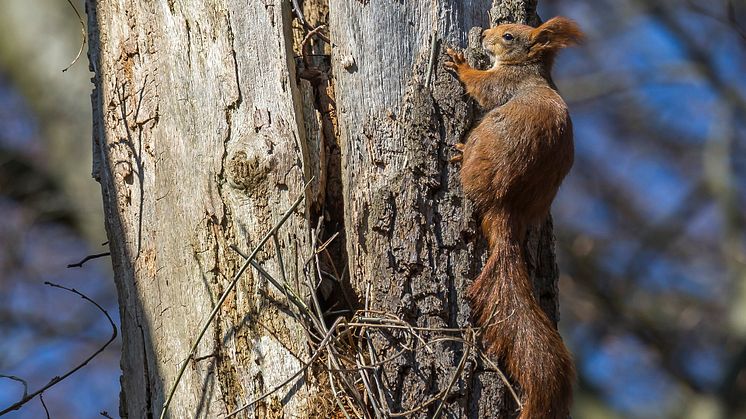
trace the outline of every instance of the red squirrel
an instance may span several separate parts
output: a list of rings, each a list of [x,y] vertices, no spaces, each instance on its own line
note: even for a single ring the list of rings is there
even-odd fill
[[[572,401],[572,385],[575,375],[572,359],[558,332],[535,298],[522,251],[527,228],[545,220],[561,182],[572,166],[574,153],[572,125],[566,104],[558,93],[550,74],[555,55],[560,49],[581,42],[583,35],[577,23],[563,17],[554,17],[537,28],[518,24],[505,24],[483,31],[483,47],[494,61],[494,67],[484,71],[470,67],[462,53],[447,49],[451,60],[444,65],[457,73],[466,90],[487,112],[470,134],[465,144],[455,146],[461,154],[452,160],[462,162],[460,176],[465,196],[474,202],[481,217],[481,228],[489,244],[490,255],[485,267],[467,291],[477,320],[484,330],[484,344],[488,352],[500,359],[521,388],[523,404],[519,419],[567,419]]]

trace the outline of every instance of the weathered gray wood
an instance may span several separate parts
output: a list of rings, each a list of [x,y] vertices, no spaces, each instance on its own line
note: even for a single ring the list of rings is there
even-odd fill
[[[122,417],[143,418],[158,414],[175,374],[217,298],[239,266],[239,257],[227,246],[234,244],[248,252],[296,197],[309,173],[303,173],[304,130],[298,128],[298,92],[289,40],[290,15],[288,1],[229,1],[210,4],[183,2],[98,1],[88,3],[91,40],[90,59],[96,75],[93,98],[95,175],[101,181],[121,310],[123,340]],[[247,274],[225,306],[185,374],[171,406],[171,417],[218,417],[275,386],[302,366],[298,358],[308,359],[301,329],[267,297],[281,297],[253,272]],[[290,272],[310,254],[309,229],[303,211],[292,217],[279,235]],[[287,411],[311,413],[314,390],[312,382],[287,399]],[[256,414],[263,418],[279,408],[287,389],[257,406]],[[278,273],[271,244],[259,259],[272,273]]]
[[[89,1],[90,60],[94,71],[94,175],[101,181],[121,309],[123,340],[122,416],[134,418],[156,416],[202,322],[240,264],[240,258],[227,246],[235,244],[247,251],[270,228],[312,175],[319,179],[307,198],[306,209],[290,219],[280,238],[289,276],[299,271],[310,252],[310,226],[323,214],[328,235],[344,226],[345,236],[333,244],[334,264],[347,265],[348,285],[361,303],[370,288],[373,308],[388,310],[419,326],[466,327],[471,323],[463,291],[480,270],[486,253],[472,209],[459,190],[458,167],[449,164],[450,146],[464,137],[478,113],[454,77],[443,70],[442,44],[464,45],[470,27],[488,25],[488,0],[415,2],[336,0],[302,2],[315,23],[328,12],[332,73],[298,81],[292,47],[298,48],[298,34],[291,35],[290,1],[153,2],[93,0]],[[171,417],[217,417],[258,396],[299,369],[310,356],[299,325],[281,310],[282,298],[255,274],[246,274],[188,368],[172,404]],[[465,349],[460,344],[438,343],[388,364],[384,372],[391,410],[409,410],[447,386]],[[498,378],[472,356],[448,399],[446,412],[453,417],[509,415],[512,407]],[[276,394],[246,413],[255,417],[324,417],[323,390],[310,372],[306,383]],[[539,291],[550,311],[556,310],[555,275],[550,228],[526,250],[543,283]],[[512,18],[532,15],[531,1],[510,0],[497,6],[512,10]],[[271,245],[259,257],[270,272],[279,273]],[[394,348],[381,337],[374,339],[382,360]],[[431,63],[433,29],[441,41]],[[438,405],[434,404],[416,415],[427,418]]]

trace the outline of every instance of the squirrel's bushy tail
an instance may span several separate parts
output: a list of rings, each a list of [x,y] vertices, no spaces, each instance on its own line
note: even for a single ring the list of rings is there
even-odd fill
[[[506,214],[489,214],[489,238],[491,253],[484,269],[468,290],[468,294],[479,325],[485,328],[483,340],[489,353],[497,357],[507,369],[509,374],[521,386],[523,407],[519,419],[567,419],[572,401],[572,385],[575,373],[571,357],[559,334],[534,297],[533,289],[525,264],[521,247],[522,234],[519,227],[512,225]]]

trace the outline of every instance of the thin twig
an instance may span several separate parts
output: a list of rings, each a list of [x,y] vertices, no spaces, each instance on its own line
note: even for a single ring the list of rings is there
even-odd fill
[[[281,284],[259,264],[259,263],[252,259],[249,260],[249,256],[244,253],[235,245],[228,246],[243,258],[250,261],[251,265],[275,287],[280,291],[284,293],[290,302],[299,309],[302,313],[309,314],[312,313],[305,303],[297,296],[293,290],[288,287],[285,283]]]
[[[0,412],[0,417],[12,411],[17,410],[26,403],[38,395],[40,395],[45,391],[73,374],[88,364],[93,359],[106,349],[110,343],[116,339],[118,332],[115,324],[107,311],[94,301],[85,295],[73,288],[68,288],[64,286],[56,284],[46,281],[45,284],[51,287],[58,288],[68,291],[77,295],[92,304],[104,314],[112,327],[112,334],[108,341],[96,351],[81,363],[63,375],[52,378],[48,383],[38,390],[30,394],[26,394],[22,399],[10,406]]]
[[[437,29],[433,29],[431,36],[430,43],[430,53],[427,70],[425,84],[426,87],[430,86],[433,72],[436,64],[437,56],[437,52],[439,48],[440,42],[437,36],[438,34]]]
[[[277,261],[280,272],[280,278],[282,282],[282,291],[289,303],[291,302],[291,295],[298,301],[292,304],[298,305],[298,303],[302,304],[304,308],[298,307],[299,311],[298,317],[304,315],[302,314],[308,315],[309,311],[306,306],[297,295],[297,291],[290,288],[287,281],[286,273],[280,241],[276,233],[273,236],[273,243],[275,247]],[[295,312],[292,312],[295,318],[296,317]]]
[[[463,370],[466,362],[470,354],[471,349],[471,345],[465,345],[465,351],[462,357],[454,374],[446,388],[443,392],[443,396],[439,405],[433,416],[433,419],[438,419],[442,412],[446,402],[446,398],[455,383]],[[469,337],[473,338],[473,333],[469,333]]]
[[[322,329],[325,333],[328,332],[325,325],[323,317],[323,313],[316,291],[316,287],[311,279],[310,274],[305,276],[308,281],[307,287],[308,286],[311,297],[312,305],[320,322]],[[315,249],[318,238],[318,231],[323,221],[323,216],[319,217],[317,226],[312,235],[312,249]],[[318,254],[314,252],[308,261],[314,261],[314,267],[318,268]],[[318,279],[321,279],[320,274]]]
[[[297,0],[291,0],[292,4],[292,8],[294,13],[298,19],[301,24],[301,26],[307,30],[311,31],[315,30],[311,25],[305,18]],[[331,45],[334,45],[330,42],[329,38],[321,33],[317,35],[323,40]]]
[[[23,393],[22,398],[25,398],[28,394],[28,382],[19,377],[11,375],[0,374],[0,378],[5,378],[16,381],[22,383],[24,389]]]
[[[355,359],[356,365],[358,368],[358,373],[361,381],[367,393],[366,399],[372,408],[376,418],[383,416],[376,400],[375,395],[370,384],[370,380],[367,374],[367,365],[365,359],[362,355],[363,351],[362,347],[364,342],[360,341],[358,343],[358,348]],[[366,294],[365,308],[369,306],[368,294]]]
[[[523,406],[520,398],[517,394],[512,385],[500,368],[491,360],[484,354],[480,352],[480,357],[492,367],[498,374],[498,375],[510,392],[520,409],[522,409]]]
[[[305,47],[309,40],[315,35],[321,36],[322,34],[320,32],[322,29],[326,27],[326,25],[319,25],[319,26],[308,32],[304,38],[300,46],[301,54],[305,56],[304,51],[305,53]]]
[[[343,280],[342,275],[340,275],[336,267],[333,259],[328,249],[324,246],[324,253],[327,259],[327,262],[334,272],[332,273],[335,278],[336,282],[341,284]],[[346,293],[343,293],[346,302],[348,307],[354,306],[349,300]],[[338,236],[339,232],[337,232],[333,235],[332,239]],[[327,245],[330,244],[330,241],[327,241]]]
[[[235,286],[242,275],[250,265],[253,259],[265,244],[290,217],[303,200],[307,191],[313,181],[313,177],[305,186],[303,191],[281,218],[263,238],[248,257],[234,277],[232,281],[223,293],[205,322],[200,332],[190,350],[179,369],[177,376],[169,392],[169,394],[161,412],[160,419],[164,419],[169,406],[178,385],[189,361],[194,355],[201,340],[226,299]]]
[[[323,252],[321,251],[325,251],[328,246],[334,241],[339,234],[339,232],[337,231],[328,239],[321,245],[315,251],[317,254]],[[340,278],[336,277],[334,277],[338,279]]]
[[[334,383],[334,377],[332,372],[333,370],[331,364],[331,359],[327,356],[327,373],[331,389],[334,396],[335,401],[340,409],[344,414],[346,418],[351,418],[345,407],[343,402],[339,399],[338,394],[339,394]]]
[[[99,258],[112,255],[111,254],[111,252],[104,252],[102,253],[89,255],[84,258],[80,261],[76,263],[70,264],[67,265],[67,268],[80,267],[82,267],[84,263],[85,263],[90,260]]]
[[[287,281],[281,247],[277,234],[273,234],[273,243],[275,247],[276,251],[276,255],[278,260],[278,264],[280,271],[280,277],[283,284],[287,285]]]
[[[62,70],[62,72],[66,72],[70,68],[76,63],[82,54],[87,40],[85,25],[81,16],[77,9],[74,5],[71,0],[67,0],[68,3],[73,9],[78,18],[79,22],[81,26],[81,32],[82,40],[80,48],[78,52],[73,60],[67,67]]]
[[[291,0],[292,6],[292,10],[300,22],[304,27],[307,25],[305,18],[298,2],[298,0]]]
[[[371,360],[371,364],[367,366],[372,369],[372,375],[378,392],[378,396],[383,406],[384,414],[389,417],[390,411],[390,407],[388,403],[388,398],[384,395],[385,389],[382,378],[381,377],[382,371],[381,367],[386,363],[379,363],[370,335],[367,330],[365,333],[365,338],[368,349],[368,353]],[[404,352],[402,351],[394,355],[398,357]]]
[[[46,419],[50,419],[50,415],[47,407],[43,399],[43,393],[42,393],[40,394],[39,395],[39,399],[41,403],[46,415]]]
[[[379,365],[378,358],[369,332],[366,328],[364,334],[371,363],[370,367],[374,368],[373,375],[378,391],[378,396],[381,400],[381,403],[385,403],[385,412],[388,417],[391,410],[387,398],[384,393],[385,389],[381,377],[382,372],[381,368],[385,362],[384,362]],[[366,313],[370,311],[370,304],[371,284],[369,281],[366,285],[366,294],[365,309]],[[404,353],[404,349],[393,355],[397,357]]]
[[[335,395],[335,401],[337,404],[337,405],[341,410],[345,416],[346,419],[351,419],[350,415],[349,414],[346,410],[342,402],[336,394]]]

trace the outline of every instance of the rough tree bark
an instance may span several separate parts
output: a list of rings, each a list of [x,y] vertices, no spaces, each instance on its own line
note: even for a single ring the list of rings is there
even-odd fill
[[[101,184],[120,304],[123,340],[121,416],[134,418],[158,416],[171,384],[201,325],[243,260],[229,246],[233,244],[247,252],[271,228],[313,175],[316,180],[306,197],[305,210],[296,212],[282,229],[279,242],[288,275],[299,271],[311,253],[311,228],[322,225],[324,239],[343,232],[330,246],[332,257],[325,267],[342,273],[343,285],[324,297],[328,306],[360,307],[367,299],[373,308],[388,311],[420,327],[468,327],[470,315],[463,291],[481,268],[486,253],[470,204],[462,198],[455,168],[447,163],[452,145],[466,135],[477,112],[453,76],[443,71],[443,44],[465,45],[470,28],[489,25],[487,9],[495,20],[534,21],[535,1],[442,0],[433,2],[341,0],[307,0],[301,3],[308,24],[322,24],[332,46],[306,34],[291,13],[291,1],[152,2],[89,0],[90,64],[94,73],[94,176]],[[300,325],[285,311],[280,294],[253,272],[247,272],[223,308],[187,369],[172,404],[171,417],[219,417],[264,393],[298,370],[310,356]],[[458,343],[436,343],[386,365],[383,375],[391,410],[409,410],[447,387],[465,348]],[[514,407],[496,374],[472,356],[447,399],[447,412],[455,417],[509,416]],[[251,417],[325,417],[329,412],[322,383],[312,373],[246,412]],[[526,251],[544,307],[556,319],[556,271],[550,222],[530,238]],[[269,272],[279,272],[275,247],[269,244],[257,259]],[[383,359],[393,350],[392,343],[375,337],[376,348]],[[436,405],[417,414],[431,416]]]

